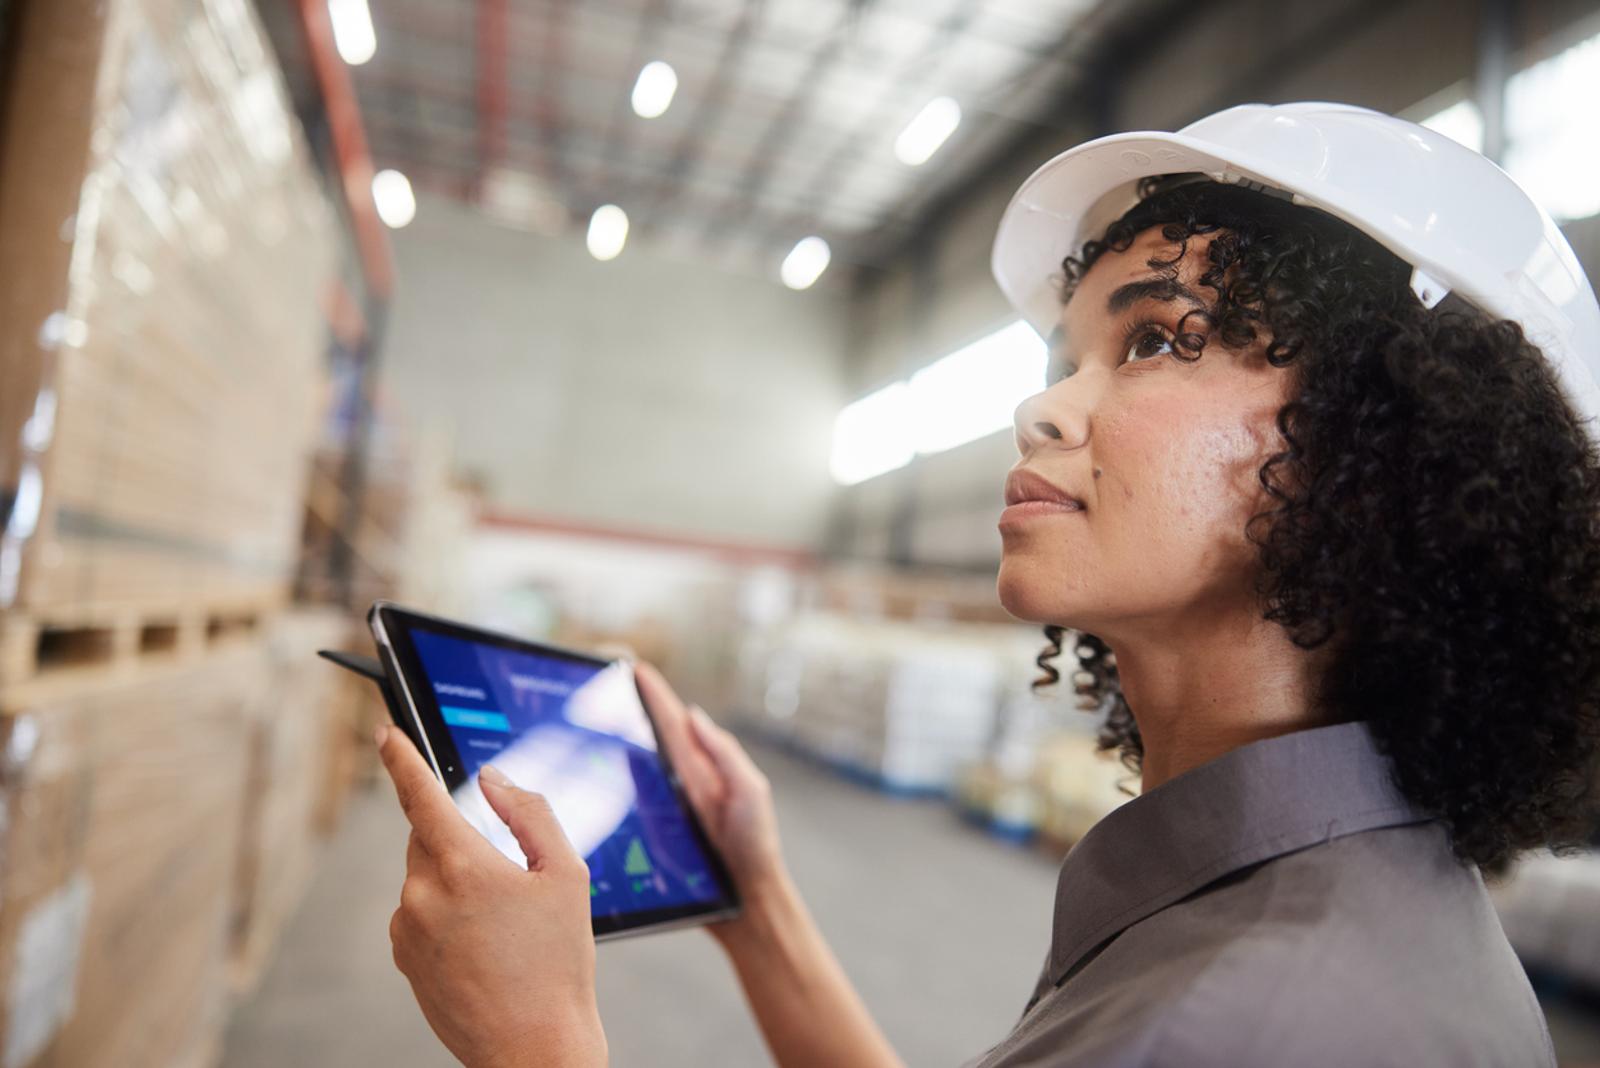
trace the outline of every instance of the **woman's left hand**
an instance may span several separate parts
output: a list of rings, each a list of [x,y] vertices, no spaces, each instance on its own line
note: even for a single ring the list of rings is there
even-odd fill
[[[588,868],[571,846],[543,796],[518,789],[486,765],[478,779],[489,805],[507,824],[528,858],[527,871],[510,861],[462,817],[444,788],[404,733],[386,725],[377,732],[380,752],[412,829],[400,906],[389,923],[395,962],[410,983],[424,1015],[442,1042],[468,1068],[505,1068],[606,1065],[608,1053],[594,994],[595,951],[590,918]]]

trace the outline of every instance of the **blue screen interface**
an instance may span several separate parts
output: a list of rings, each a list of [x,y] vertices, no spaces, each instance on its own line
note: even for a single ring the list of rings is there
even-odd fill
[[[490,761],[519,786],[545,794],[570,841],[590,867],[592,916],[615,915],[712,902],[721,895],[707,858],[670,785],[628,664],[616,662],[601,666],[497,647],[415,629],[409,633],[467,776],[452,796],[458,808],[500,851],[520,865],[527,864],[521,848],[483,797],[475,773]]]

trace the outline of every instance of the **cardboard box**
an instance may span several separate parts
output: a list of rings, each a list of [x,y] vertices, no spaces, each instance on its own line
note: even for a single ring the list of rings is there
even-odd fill
[[[252,990],[269,964],[283,930],[301,901],[313,869],[319,841],[319,810],[334,754],[328,743],[336,722],[345,673],[315,655],[318,649],[339,647],[350,627],[344,613],[338,610],[301,610],[273,619],[265,629],[266,687],[253,706],[247,741],[247,765],[232,920],[232,984],[237,994]]]
[[[253,706],[265,688],[265,661],[260,644],[243,640],[196,663],[151,665],[134,677],[88,683],[84,691],[0,714],[0,804],[7,816],[0,845],[0,1063],[3,1068],[198,1068],[215,1062],[225,1019],[228,957]]]

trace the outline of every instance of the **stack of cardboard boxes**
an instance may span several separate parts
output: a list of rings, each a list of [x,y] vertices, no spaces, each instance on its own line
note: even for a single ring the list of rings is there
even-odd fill
[[[286,607],[322,379],[326,326],[320,298],[333,269],[335,225],[252,5],[232,0],[30,0],[14,10],[0,131],[0,437],[0,571],[0,1068],[199,1067],[216,1062],[228,999],[257,976],[310,871],[316,821],[331,812],[351,693],[313,653],[346,637],[343,615]]]

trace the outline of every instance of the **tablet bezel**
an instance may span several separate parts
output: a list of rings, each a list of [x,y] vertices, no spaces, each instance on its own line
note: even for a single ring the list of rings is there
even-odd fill
[[[613,662],[590,654],[486,630],[379,600],[369,609],[368,620],[386,673],[425,743],[424,756],[439,779],[452,793],[467,777],[431,686],[424,683],[427,677],[409,632],[415,628],[471,642],[603,668]],[[642,692],[639,701],[656,742],[656,752],[676,800],[707,860],[721,893],[716,901],[612,915],[591,916],[596,940],[730,919],[740,914],[740,897],[721,857],[709,839],[680,782]]]

